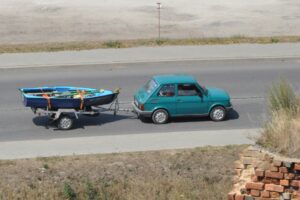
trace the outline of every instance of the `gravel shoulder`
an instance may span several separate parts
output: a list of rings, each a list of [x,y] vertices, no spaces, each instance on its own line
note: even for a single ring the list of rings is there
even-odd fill
[[[106,1],[90,0],[89,1],[77,0],[68,1],[62,0],[2,0],[0,7],[0,44],[38,43],[49,42],[88,41],[111,40],[138,39],[156,38],[158,34],[157,31],[157,14],[156,1],[142,0],[133,0],[129,1],[115,0]],[[161,36],[165,38],[194,38],[217,37],[227,37],[239,35],[254,36],[273,36],[300,35],[300,2],[292,0],[269,0],[265,1],[257,0],[227,0],[223,1],[215,0],[190,0],[188,3],[184,0],[162,0],[161,19]]]

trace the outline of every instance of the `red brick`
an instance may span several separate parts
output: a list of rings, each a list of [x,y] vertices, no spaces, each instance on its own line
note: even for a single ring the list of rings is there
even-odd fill
[[[284,178],[290,180],[290,179],[294,179],[295,178],[295,174],[293,173],[288,173],[284,175]]]
[[[262,191],[261,193],[261,197],[268,198],[270,197],[270,192],[268,191]]]
[[[300,170],[300,163],[298,163],[294,165],[294,169],[296,170]]]
[[[274,160],[273,163],[274,166],[279,167],[282,165],[282,161],[276,160]]]
[[[280,167],[279,170],[279,172],[286,173],[288,173],[288,169],[285,167]]]
[[[279,172],[276,172],[266,171],[265,174],[266,177],[278,179],[282,179],[283,177],[283,173]]]
[[[256,176],[252,176],[251,179],[252,182],[259,182],[259,178]]]
[[[292,180],[290,184],[291,186],[296,187],[300,187],[300,180]]]
[[[231,200],[235,200],[235,195],[237,194],[233,192],[229,192],[231,193],[228,193],[227,197],[229,197],[226,199]]]
[[[236,194],[235,199],[236,200],[244,200],[245,198],[245,196],[241,194]]]
[[[264,170],[256,169],[255,171],[255,175],[259,177],[263,177],[264,175]]]
[[[283,192],[284,191],[284,187],[280,185],[270,184],[266,184],[265,186],[265,190],[270,191],[279,192]]]
[[[250,195],[256,197],[260,196],[260,191],[258,190],[251,190]]]
[[[280,185],[285,186],[289,186],[289,180],[280,180]]]
[[[263,190],[264,186],[264,183],[259,183],[249,182],[247,183],[246,184],[246,189]]]
[[[280,183],[279,179],[268,178],[264,178],[262,181],[263,183],[268,184],[274,184],[279,185]]]
[[[280,193],[278,192],[270,192],[270,197],[273,198],[279,198],[280,197]]]

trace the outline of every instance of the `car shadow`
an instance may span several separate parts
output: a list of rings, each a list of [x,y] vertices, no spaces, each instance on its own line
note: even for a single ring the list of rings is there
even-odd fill
[[[209,116],[185,116],[181,117],[177,117],[171,118],[169,122],[174,123],[194,122],[208,121],[212,121],[211,120]],[[228,121],[235,120],[239,119],[239,114],[236,110],[232,109],[234,110],[229,111],[227,115],[227,116],[224,121]],[[152,118],[147,118],[140,120],[145,123],[153,123],[151,119]]]
[[[81,115],[80,114],[79,119],[75,119],[74,124],[72,129],[80,129],[78,128],[84,129],[88,126],[100,126],[109,123],[115,122],[121,120],[132,118],[136,118],[135,116],[127,115],[121,115],[119,114],[115,115],[107,113],[100,113],[102,114],[95,116],[91,116]],[[51,120],[46,116],[37,116],[32,119],[33,123],[37,126],[42,126],[48,129],[50,128],[54,130],[58,130],[57,127],[56,123],[52,120]]]

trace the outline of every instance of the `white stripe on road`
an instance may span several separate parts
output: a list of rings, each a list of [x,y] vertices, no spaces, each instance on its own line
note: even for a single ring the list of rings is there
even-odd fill
[[[233,130],[218,130],[196,131],[176,132],[154,133],[133,134],[121,135],[112,135],[88,137],[65,138],[61,139],[39,140],[18,141],[0,142],[0,159],[7,159],[30,158],[39,157],[58,156],[87,154],[104,153],[130,152],[139,151],[174,149],[191,148],[210,145],[215,146],[237,144],[253,144],[253,141],[249,138],[259,135],[259,129],[235,129]]]

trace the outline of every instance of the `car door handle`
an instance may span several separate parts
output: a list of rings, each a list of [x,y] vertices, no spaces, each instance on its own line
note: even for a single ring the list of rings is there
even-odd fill
[[[177,99],[177,102],[182,102],[182,100],[181,99]]]

